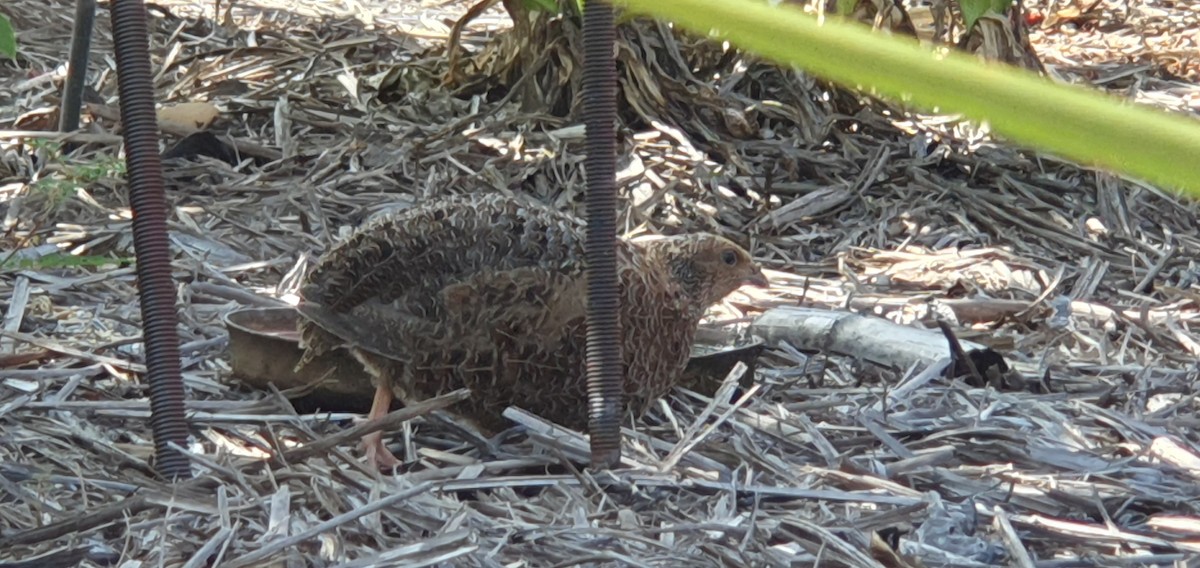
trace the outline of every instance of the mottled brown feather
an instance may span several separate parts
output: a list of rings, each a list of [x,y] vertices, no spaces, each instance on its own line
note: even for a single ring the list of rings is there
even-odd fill
[[[582,221],[529,200],[493,195],[444,198],[397,213],[367,225],[323,255],[302,289],[300,334],[306,351],[300,365],[331,349],[346,346],[377,380],[387,380],[400,400],[410,403],[463,387],[471,389],[473,396],[454,410],[489,432],[505,427],[502,410],[515,404],[571,428],[586,428],[585,326],[586,286]],[[621,320],[628,404],[637,415],[674,385],[687,361],[698,320],[706,308],[748,280],[765,285],[761,272],[743,249],[723,238],[710,235],[689,235],[642,242],[618,241],[618,267],[622,296]]]

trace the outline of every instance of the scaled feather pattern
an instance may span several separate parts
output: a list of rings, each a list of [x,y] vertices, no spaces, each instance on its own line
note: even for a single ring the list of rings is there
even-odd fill
[[[390,215],[366,225],[322,256],[301,289],[299,329],[305,351],[300,366],[333,349],[346,347],[364,366],[378,386],[386,383],[403,402],[410,404],[466,386],[473,395],[452,410],[485,432],[495,432],[509,425],[501,413],[513,404],[566,427],[584,431],[587,426],[584,222],[529,199],[490,194],[439,198]],[[760,269],[744,249],[719,235],[695,234],[640,241],[617,240],[626,406],[638,416],[677,383],[687,362],[699,320],[707,308],[743,284],[768,285]]]

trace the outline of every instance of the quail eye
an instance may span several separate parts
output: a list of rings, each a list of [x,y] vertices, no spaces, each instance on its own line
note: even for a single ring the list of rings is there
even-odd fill
[[[726,264],[732,266],[737,263],[737,257],[734,251],[730,250],[724,250],[721,255],[721,260]]]

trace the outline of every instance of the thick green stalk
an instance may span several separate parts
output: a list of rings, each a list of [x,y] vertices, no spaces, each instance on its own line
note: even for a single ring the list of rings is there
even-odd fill
[[[618,4],[632,11],[668,19],[699,33],[713,32],[743,48],[846,85],[868,87],[885,96],[907,100],[920,107],[946,113],[959,113],[973,120],[986,120],[994,131],[1018,143],[1087,164],[1113,170],[1200,196],[1200,123],[1190,118],[1136,105],[1087,88],[1053,83],[1023,70],[1000,64],[988,64],[956,51],[943,58],[907,39],[870,32],[865,26],[829,18],[823,23],[791,6],[772,7],[756,0],[618,0]]]

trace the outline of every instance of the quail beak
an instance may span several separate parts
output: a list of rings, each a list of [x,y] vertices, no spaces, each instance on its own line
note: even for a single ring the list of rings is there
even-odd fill
[[[765,275],[762,273],[761,269],[756,267],[753,273],[743,280],[743,284],[761,288],[769,288],[769,282]]]

